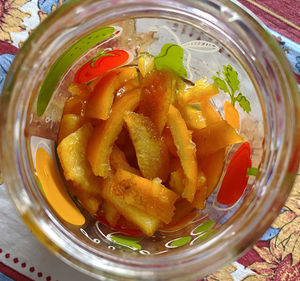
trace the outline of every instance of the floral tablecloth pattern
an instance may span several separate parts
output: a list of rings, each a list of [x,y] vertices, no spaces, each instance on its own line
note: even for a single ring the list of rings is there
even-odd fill
[[[278,281],[283,280],[290,281],[300,281],[300,174],[298,173],[293,190],[280,214],[269,229],[254,246],[254,247],[235,262],[203,279],[208,281],[239,280],[251,281],[255,280]],[[0,280],[10,281],[15,280],[68,280],[95,280],[80,273],[64,264],[51,254],[38,243],[18,217],[2,183],[0,190]],[[2,89],[6,74],[18,50],[34,28],[57,7],[62,4],[64,0],[0,0],[0,89]],[[251,0],[238,0],[244,5],[255,13],[264,23],[277,40],[290,62],[297,80],[300,83],[300,21],[300,1],[286,0],[278,0],[274,1],[266,0],[255,1]],[[18,232],[17,236],[11,232]],[[32,247],[36,248],[33,252]]]

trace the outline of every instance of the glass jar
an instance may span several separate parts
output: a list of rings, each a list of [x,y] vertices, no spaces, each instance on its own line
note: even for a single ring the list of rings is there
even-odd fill
[[[300,105],[298,89],[291,69],[279,46],[271,35],[243,10],[232,2],[223,0],[193,1],[172,0],[168,1],[118,0],[87,1],[77,0],[66,3],[45,20],[31,35],[19,52],[7,76],[1,99],[1,114],[2,168],[7,189],[21,216],[37,238],[52,252],[68,264],[99,279],[146,280],[194,280],[212,272],[244,253],[267,229],[280,211],[291,189],[299,163],[300,131]],[[66,210],[60,210],[51,196],[67,197],[55,152],[56,140],[64,103],[69,94],[67,88],[75,73],[83,64],[102,50],[123,49],[129,54],[127,64],[136,64],[138,55],[146,51],[157,56],[164,44],[171,44],[183,53],[182,62],[186,71],[186,78],[194,83],[200,77],[206,77],[211,83],[214,76],[221,76],[226,67],[237,71],[240,83],[236,95],[236,106],[240,119],[237,129],[248,143],[252,166],[247,177],[247,184],[234,202],[224,204],[218,199],[231,162],[241,146],[234,146],[228,151],[218,186],[207,200],[205,209],[198,212],[197,216],[184,227],[174,231],[159,231],[152,237],[142,237],[129,238],[120,232],[113,230],[91,217],[83,210],[72,209],[78,221],[66,216]],[[54,195],[49,194],[38,174],[38,155],[42,148],[45,153],[42,157],[44,163],[48,161],[57,174],[62,188]],[[233,98],[223,93],[213,98],[214,107],[224,116],[224,102]],[[47,180],[57,180],[57,175]]]

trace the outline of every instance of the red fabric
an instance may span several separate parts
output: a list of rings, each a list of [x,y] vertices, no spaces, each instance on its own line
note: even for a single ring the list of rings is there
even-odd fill
[[[7,276],[14,280],[21,281],[33,281],[33,280],[27,277],[20,273],[8,266],[0,262],[0,272],[1,272]]]
[[[237,260],[238,262],[246,267],[247,267],[253,263],[257,261],[264,261],[254,249],[252,248],[245,254]],[[269,245],[269,242],[267,241],[258,241],[255,246],[262,247],[266,246],[265,247]]]
[[[300,0],[283,0],[279,1],[267,0],[237,0],[249,9],[265,23],[268,27],[289,38],[299,44],[300,44]],[[264,8],[256,6],[253,2],[259,5],[264,7]],[[277,17],[273,14],[271,13],[276,13]],[[281,16],[283,18],[277,18]]]
[[[256,0],[254,1],[258,3],[269,9],[279,15],[299,26],[300,24],[300,1],[298,0],[283,0],[279,1],[269,0]]]
[[[18,50],[18,48],[4,41],[0,41],[0,55],[7,53],[12,54],[16,54]]]

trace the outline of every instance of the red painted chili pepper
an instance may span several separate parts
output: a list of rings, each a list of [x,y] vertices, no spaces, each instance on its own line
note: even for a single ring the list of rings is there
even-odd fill
[[[103,73],[107,71],[122,65],[129,59],[129,55],[126,51],[122,50],[116,50],[105,52],[101,50],[96,57],[95,57],[82,66],[76,73],[74,78],[74,82],[79,83],[85,83],[90,81],[98,76]]]
[[[252,164],[250,157],[250,152],[251,152],[249,143],[245,141],[235,153],[232,158],[229,164],[220,189],[217,196],[217,201],[222,204],[227,205],[231,205],[238,201],[242,195],[247,185],[248,181],[247,170]]]

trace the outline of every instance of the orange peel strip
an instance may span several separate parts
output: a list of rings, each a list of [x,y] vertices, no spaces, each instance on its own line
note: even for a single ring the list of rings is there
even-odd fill
[[[127,67],[119,69],[113,70],[104,75],[94,88],[89,97],[88,102],[87,109],[86,113],[87,117],[98,119],[107,120],[110,114],[116,91],[127,81],[136,78],[138,74],[136,68],[130,67]]]
[[[180,197],[178,195],[161,184],[156,180],[151,181],[142,177],[136,175],[124,170],[120,169],[115,173],[115,175],[111,191],[114,196],[121,198],[128,204],[134,206],[139,209],[147,213],[152,216],[156,217],[165,223],[169,223],[173,217],[175,208],[174,205],[175,201]]]
[[[219,92],[218,88],[213,85],[215,84],[209,84],[205,78],[204,78],[197,80],[195,84],[192,88],[190,88],[183,93],[182,92],[182,97],[181,99],[183,103],[187,104],[199,102],[207,100],[213,97],[219,93]]]
[[[199,165],[206,177],[207,181],[207,187],[206,198],[208,198],[214,190],[220,179],[223,169],[226,149],[224,148],[216,152],[203,158],[199,160]]]
[[[140,171],[131,166],[130,165],[127,160],[124,152],[115,145],[114,144],[110,158],[110,162],[112,167],[116,170],[118,169],[122,169],[130,172],[137,175],[140,175]]]
[[[60,124],[60,126],[58,136],[58,143],[59,143],[66,137],[77,130],[78,129],[83,125],[84,121],[83,117],[80,116],[75,114],[64,114],[62,118]]]
[[[159,135],[156,128],[150,118],[141,114],[136,113],[128,111],[124,115],[124,119],[126,124],[133,144],[135,149],[139,167],[142,174],[145,178],[149,179],[153,179],[158,177],[165,181],[168,175],[169,171],[169,157],[168,150],[163,140]]]
[[[111,203],[122,216],[127,220],[135,225],[144,232],[147,236],[152,236],[161,224],[161,222],[158,218],[154,217],[143,211],[134,206],[127,203],[120,197],[114,195],[112,191],[113,183],[112,175],[110,173],[107,178],[104,182],[103,188],[101,193],[103,198]]]
[[[71,180],[76,187],[81,189],[83,193],[86,192],[95,195],[99,194],[101,189],[102,182],[100,178],[94,176],[89,163],[86,156],[86,150],[88,143],[93,131],[93,126],[89,123],[83,124],[83,126],[73,133],[69,135],[61,141],[57,148],[58,155],[64,174],[66,180]]]
[[[237,133],[235,129],[228,124],[225,120],[223,120],[214,123],[200,130],[194,131],[193,136],[193,140],[197,147],[197,155],[199,159],[208,155],[212,154],[217,151],[230,145],[243,142],[243,138]]]
[[[110,169],[110,156],[112,149],[113,145],[121,131],[124,123],[123,116],[126,111],[134,110],[138,106],[140,99],[140,91],[138,88],[127,93],[115,102],[112,107],[112,111],[109,119],[101,123],[96,127],[95,127],[87,148],[87,156],[92,168],[93,172],[96,176],[100,176],[106,178]]]
[[[175,81],[171,72],[167,71],[158,71],[156,70],[149,73],[141,82],[142,93],[141,94],[141,100],[139,109],[139,113],[141,113],[146,116],[150,117],[154,124],[157,128],[159,134],[161,135],[167,120],[167,116],[172,99],[174,95],[174,87]]]
[[[116,225],[120,217],[120,214],[114,206],[108,201],[104,200],[102,206],[102,210],[103,208],[105,218],[109,224],[113,227]]]
[[[198,171],[197,166],[196,151],[196,147],[192,140],[192,137],[188,130],[184,120],[181,115],[177,108],[172,105],[171,104],[168,115],[168,119],[167,123],[169,127],[174,140],[175,145],[177,148],[177,153],[179,157],[184,173],[186,177],[186,183],[185,188],[182,194],[182,197],[187,199],[190,202],[192,202],[197,188],[197,177]]]
[[[175,230],[181,227],[182,227],[189,221],[195,217],[195,215],[194,208],[191,204],[191,203],[184,199],[179,199],[175,204],[175,212],[171,222],[163,227],[163,230]],[[181,223],[184,222],[184,224]]]

